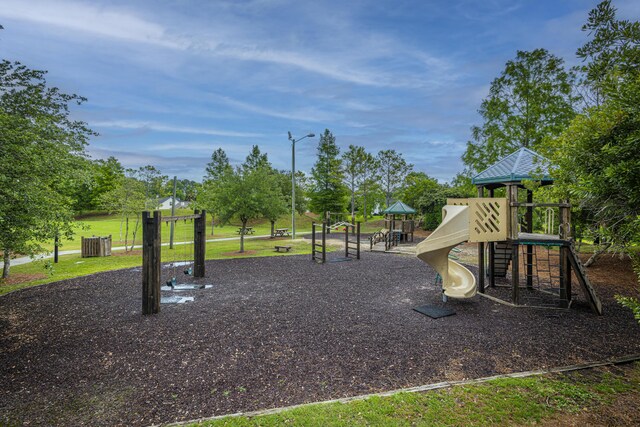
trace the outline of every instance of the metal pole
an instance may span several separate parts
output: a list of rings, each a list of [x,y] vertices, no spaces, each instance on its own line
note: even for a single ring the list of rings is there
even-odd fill
[[[292,137],[291,132],[288,132],[288,138],[292,143],[292,172],[291,170],[292,176],[292,202],[291,200],[292,207],[292,231],[291,235],[293,241],[295,238],[295,144],[296,142],[308,137],[315,137],[315,134],[311,133],[302,137],[297,140]]]
[[[171,212],[171,216],[175,216],[176,193],[177,177],[177,176],[174,176],[173,183],[172,203]],[[175,221],[171,221],[170,224],[170,243],[169,248],[173,250],[174,236],[174,231]]]
[[[292,240],[296,239],[295,238],[295,144],[296,140],[291,138],[292,142]]]

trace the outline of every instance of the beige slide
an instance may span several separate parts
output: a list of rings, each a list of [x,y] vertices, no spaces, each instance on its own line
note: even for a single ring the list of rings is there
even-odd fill
[[[448,257],[450,250],[460,243],[469,240],[469,206],[463,206],[445,205],[443,209],[443,220],[433,233],[416,247],[416,256],[434,268],[442,278],[443,291],[446,296],[454,298],[470,298],[476,295],[476,280],[474,275],[466,268]]]

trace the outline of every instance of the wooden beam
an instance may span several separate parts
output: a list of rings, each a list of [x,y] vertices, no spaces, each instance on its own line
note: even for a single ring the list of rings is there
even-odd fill
[[[485,247],[484,242],[478,242],[478,266],[479,272],[478,291],[483,294],[485,290]],[[480,198],[484,197],[484,186],[480,185],[478,187],[477,185],[478,195]]]
[[[205,265],[206,243],[206,211],[204,209],[194,221],[194,264],[193,277],[205,277]],[[197,210],[195,215],[198,215]]]
[[[163,221],[166,222],[182,220],[196,219],[200,218],[201,214],[193,214],[193,215],[173,216],[167,216],[162,218]]]
[[[160,263],[161,257],[161,235],[160,231],[161,219],[161,212],[156,210],[151,218],[150,212],[146,211],[142,212],[143,230],[143,265],[142,272],[143,276],[142,281],[142,314],[145,315],[160,313],[160,283],[161,267]]]

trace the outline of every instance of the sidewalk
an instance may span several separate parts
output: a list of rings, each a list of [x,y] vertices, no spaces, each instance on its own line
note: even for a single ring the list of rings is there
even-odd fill
[[[34,258],[28,256],[12,259],[10,263],[11,267],[28,263],[39,260],[53,258],[53,252],[49,253],[36,255]],[[208,239],[207,243],[219,241],[223,241],[240,240],[240,237],[227,237],[229,238]],[[59,251],[59,256],[75,254],[81,254],[80,248],[76,250]],[[245,239],[267,238],[271,235],[252,235],[250,236],[245,236]],[[116,247],[112,247],[112,251],[118,251],[125,250],[125,246],[120,246]],[[308,232],[297,232],[296,235],[301,235],[312,234],[309,230]],[[174,242],[174,245],[182,245],[193,242]],[[135,245],[133,249],[140,249],[142,245]],[[0,260],[0,268],[4,268],[4,262]],[[169,243],[162,243],[162,246],[169,246]]]

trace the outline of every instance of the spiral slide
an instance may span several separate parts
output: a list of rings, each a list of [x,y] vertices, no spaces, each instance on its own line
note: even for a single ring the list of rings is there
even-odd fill
[[[470,298],[476,295],[476,280],[474,274],[460,264],[452,260],[448,256],[452,248],[469,239],[469,206],[463,206],[445,205],[443,209],[443,219],[441,223],[432,234],[416,247],[416,256],[434,268],[442,278],[443,291],[446,296],[454,298]]]

